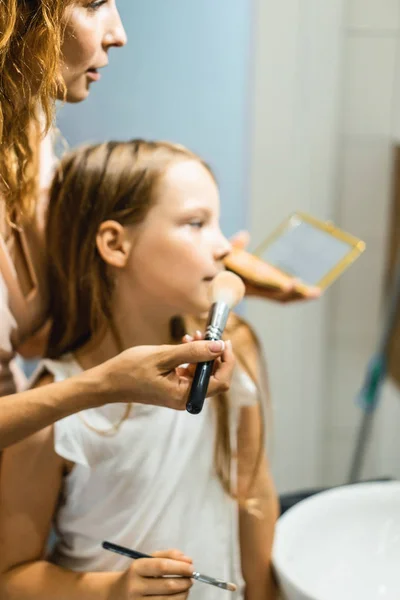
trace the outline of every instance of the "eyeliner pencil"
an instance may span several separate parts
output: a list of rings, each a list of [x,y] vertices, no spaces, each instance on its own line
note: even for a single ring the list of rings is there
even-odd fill
[[[102,547],[106,550],[125,556],[132,559],[149,558],[154,558],[151,556],[107,541],[102,542]],[[192,578],[200,582],[208,584],[232,592],[236,591],[236,585],[232,583],[216,579],[202,574],[197,572],[193,572]]]

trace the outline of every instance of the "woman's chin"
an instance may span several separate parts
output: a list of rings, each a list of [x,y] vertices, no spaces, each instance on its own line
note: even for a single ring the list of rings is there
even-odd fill
[[[90,93],[89,83],[86,78],[82,77],[70,83],[66,82],[66,93],[65,98],[57,98],[64,100],[68,103],[74,104],[75,103],[79,103],[87,99]]]

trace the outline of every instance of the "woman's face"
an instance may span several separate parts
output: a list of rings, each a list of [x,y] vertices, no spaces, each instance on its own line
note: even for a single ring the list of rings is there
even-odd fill
[[[222,260],[232,247],[220,230],[219,221],[220,206],[218,189],[212,177],[205,167],[195,160],[183,160],[170,165],[157,188],[156,201],[142,224],[133,229],[134,242],[128,265],[128,275],[132,294],[139,295],[148,306],[162,306],[173,315],[182,313],[199,314],[209,309],[210,282],[223,268]]]
[[[90,84],[100,79],[100,69],[108,64],[108,52],[111,47],[120,47],[125,45],[127,41],[126,34],[124,30],[116,4],[116,0],[78,0],[67,8],[65,15],[66,24],[65,35],[62,47],[62,75],[66,85],[68,102],[80,102],[88,96]]]

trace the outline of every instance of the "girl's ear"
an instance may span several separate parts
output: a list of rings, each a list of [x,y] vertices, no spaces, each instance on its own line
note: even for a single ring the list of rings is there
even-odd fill
[[[102,223],[99,228],[96,237],[96,243],[99,254],[104,261],[111,266],[118,268],[123,268],[126,266],[132,246],[132,242],[128,238],[126,230],[120,223],[112,220],[109,220]]]

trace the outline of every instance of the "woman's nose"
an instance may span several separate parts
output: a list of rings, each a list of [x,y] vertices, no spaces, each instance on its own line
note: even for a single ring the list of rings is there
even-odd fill
[[[104,43],[107,50],[111,47],[121,47],[126,45],[127,41],[127,36],[119,14],[117,8],[115,8],[115,13],[109,27],[107,32],[104,37]]]

